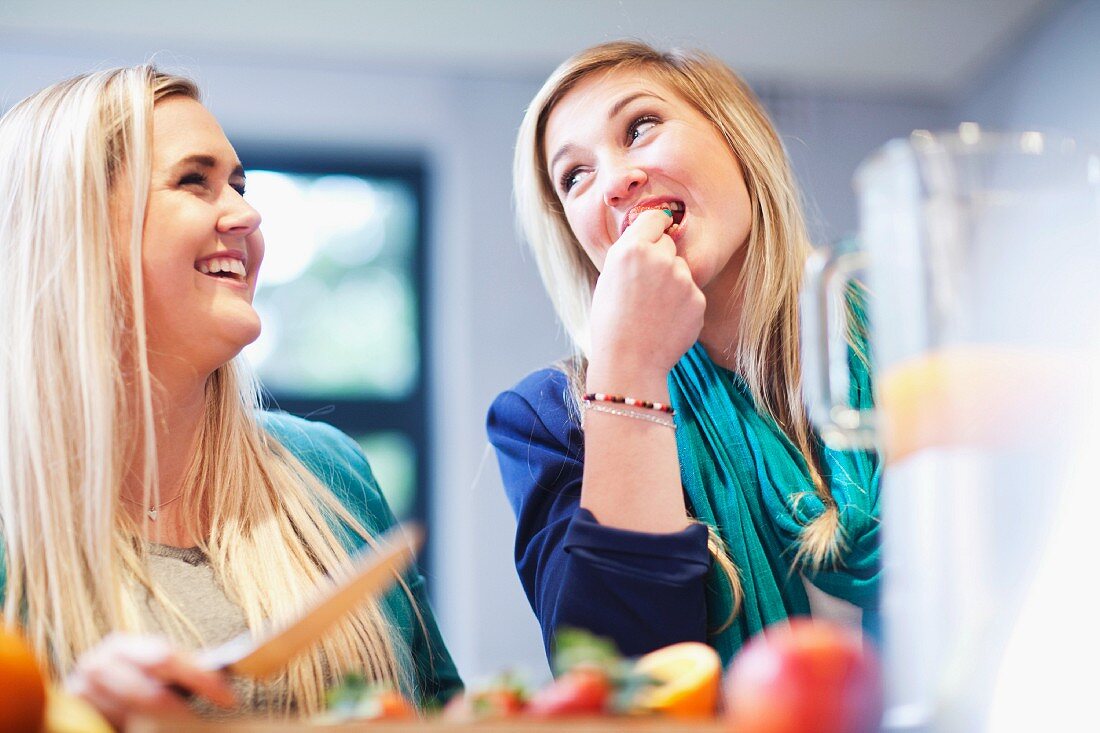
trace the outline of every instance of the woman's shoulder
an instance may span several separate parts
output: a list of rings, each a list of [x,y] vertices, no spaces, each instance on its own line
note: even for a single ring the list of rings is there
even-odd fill
[[[367,458],[360,447],[351,437],[327,423],[305,419],[282,412],[263,411],[257,414],[259,423],[266,433],[276,440],[336,495],[338,499],[362,521],[366,521],[368,528],[378,531],[393,523],[392,515],[381,492]]]
[[[549,401],[554,402],[565,403],[568,392],[570,386],[565,364],[558,362],[547,367],[536,370],[527,375],[511,388],[502,392],[501,396],[511,393],[522,397],[529,402],[536,403]]]
[[[512,387],[498,394],[489,408],[487,419],[487,429],[492,442],[499,436],[519,431],[529,435],[532,430],[545,430],[556,437],[563,438],[573,429],[579,429],[571,406],[570,379],[564,370],[567,366],[557,363],[529,374]]]
[[[362,478],[374,482],[367,459],[353,439],[338,429],[326,423],[304,419],[284,412],[263,411],[258,414],[259,423],[263,429],[315,473],[319,469],[327,472],[337,469],[348,470],[365,474]]]
[[[257,413],[258,422],[264,430],[288,447],[292,445],[320,449],[330,448],[343,442],[352,440],[345,434],[328,423],[306,419],[285,412],[264,410]]]

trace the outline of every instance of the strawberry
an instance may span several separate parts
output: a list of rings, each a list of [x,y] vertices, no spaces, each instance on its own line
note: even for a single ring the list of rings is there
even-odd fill
[[[590,666],[579,666],[571,669],[556,679],[552,684],[538,692],[529,703],[528,713],[534,717],[548,718],[602,714],[606,711],[613,689],[611,680],[601,668]]]

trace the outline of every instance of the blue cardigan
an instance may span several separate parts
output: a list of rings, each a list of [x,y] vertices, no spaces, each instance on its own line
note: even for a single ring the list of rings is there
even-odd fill
[[[579,507],[584,455],[584,434],[567,409],[568,380],[562,371],[543,368],[496,398],[488,413],[487,432],[497,454],[505,489],[517,518],[515,560],[520,579],[541,626],[548,654],[556,628],[580,627],[613,639],[624,654],[635,656],[679,641],[707,641],[705,582],[710,565],[706,527],[695,523],[679,533],[661,534],[634,532],[600,525],[591,513]]]
[[[372,536],[377,536],[395,524],[395,519],[360,448],[351,438],[328,424],[308,421],[282,413],[261,413],[261,423],[265,430],[289,450],[316,476],[333,491],[335,495]],[[413,691],[421,703],[443,703],[464,687],[442,638],[426,595],[424,580],[415,567],[407,572],[405,579],[415,599],[417,610],[401,588],[393,588],[383,599],[385,610],[394,630],[403,637],[411,657],[400,661],[405,665],[412,665],[418,690]],[[349,551],[355,552],[366,544],[359,536],[345,529],[344,535]],[[415,611],[419,610],[423,627]]]
[[[311,422],[282,413],[260,413],[261,427],[293,454],[329,488],[359,522],[373,535],[379,535],[396,522],[380,490],[367,461],[356,443],[343,433],[325,423]],[[439,631],[427,598],[422,576],[413,568],[404,576],[415,600],[416,610],[402,589],[394,588],[383,599],[383,606],[394,630],[402,636],[409,654],[399,662],[407,669],[412,668],[415,688],[412,692],[421,704],[444,702],[462,689],[462,683]],[[341,532],[349,551],[355,551],[365,544],[359,536],[342,526]],[[6,580],[3,547],[0,543],[0,605],[3,601]],[[417,616],[416,609],[423,620],[423,628]]]

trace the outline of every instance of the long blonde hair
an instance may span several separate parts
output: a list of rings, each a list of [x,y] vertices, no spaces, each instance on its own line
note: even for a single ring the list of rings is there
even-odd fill
[[[71,670],[77,657],[112,630],[143,630],[138,598],[149,592],[173,609],[178,628],[197,637],[197,633],[148,578],[142,530],[119,505],[127,460],[142,459],[146,501],[157,503],[154,400],[158,390],[148,365],[141,265],[143,218],[149,189],[153,105],[168,96],[200,97],[193,82],[144,65],[91,73],[52,86],[20,102],[0,120],[0,320],[0,532],[6,569],[4,620],[22,625],[36,650],[59,678]],[[206,411],[192,463],[184,478],[181,510],[229,598],[241,606],[250,629],[291,616],[324,577],[339,571],[349,554],[336,527],[343,523],[370,543],[368,533],[309,470],[258,426],[256,386],[235,361],[216,369],[206,384]],[[307,715],[322,706],[326,676],[354,668],[408,690],[411,683],[404,654],[379,603],[366,606],[287,670],[288,705]]]
[[[800,552],[792,566],[806,560],[817,566],[835,557],[840,540],[837,505],[822,480],[801,395],[801,378],[798,298],[804,263],[810,249],[797,188],[782,144],[762,106],[747,85],[719,60],[701,52],[673,50],[664,54],[641,42],[617,41],[595,46],[568,59],[553,72],[530,104],[520,128],[514,160],[515,197],[519,224],[535,255],[540,274],[562,324],[572,340],[576,353],[569,373],[574,401],[580,394],[588,350],[591,300],[598,273],[570,228],[548,172],[545,151],[545,132],[548,118],[559,101],[580,82],[596,72],[641,71],[674,90],[712,123],[741,164],[752,210],[751,227],[738,287],[745,293],[736,344],[731,345],[737,369],[751,390],[758,410],[772,417],[803,454],[812,474],[815,491],[827,507],[825,512],[803,528]],[[736,571],[712,531],[711,549],[733,583],[736,609],[741,591]]]

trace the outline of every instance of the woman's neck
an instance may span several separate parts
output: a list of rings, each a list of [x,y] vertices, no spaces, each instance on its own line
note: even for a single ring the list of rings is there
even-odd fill
[[[156,509],[148,515],[144,487],[144,456],[137,451],[131,458],[121,494],[126,508],[138,523],[146,527],[146,538],[159,543],[178,546],[193,546],[197,538],[188,536],[182,514],[182,502],[177,501],[184,488],[183,483],[194,456],[195,447],[206,413],[205,381],[201,383],[166,385],[160,382],[154,388],[154,442],[156,454],[156,482],[159,496],[149,499]],[[133,441],[135,446],[141,446],[141,439]]]
[[[747,244],[736,251],[731,260],[719,275],[705,287],[706,305],[703,325],[698,339],[712,361],[723,368],[735,371],[737,366],[737,345],[739,337],[743,304],[743,289],[739,280],[747,251]]]

